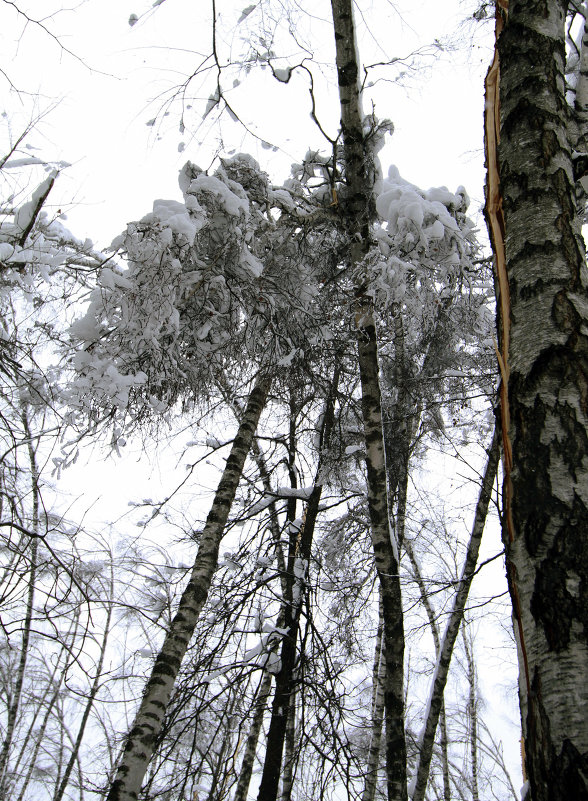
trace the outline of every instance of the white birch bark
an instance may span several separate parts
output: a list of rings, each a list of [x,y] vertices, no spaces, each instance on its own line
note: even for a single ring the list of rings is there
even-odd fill
[[[255,759],[264,716],[272,686],[272,676],[269,672],[265,672],[255,698],[254,705],[254,716],[248,733],[236,790],[234,796],[234,801],[246,801],[252,776]]]
[[[244,412],[201,536],[197,554],[189,582],[181,597],[179,606],[154,665],[133,725],[126,738],[120,756],[118,768],[107,797],[109,801],[136,801],[159,734],[161,730],[169,699],[184,656],[207,598],[213,575],[218,563],[218,552],[230,510],[269,390],[269,379],[261,374],[257,379]]]
[[[398,547],[389,524],[377,338],[373,306],[366,293],[368,287],[363,284],[356,286],[356,325],[366,460],[369,517],[375,564],[381,586],[384,609],[386,677],[384,687],[386,730],[386,768],[388,801],[404,801],[407,797],[406,774],[406,746],[404,726],[404,634]],[[349,240],[349,261],[351,265],[359,265],[370,249],[370,225],[373,215],[373,187],[374,171],[362,113],[358,54],[356,50],[352,0],[331,0],[334,29],[345,168],[345,194],[341,211]]]
[[[372,686],[372,721],[366,771],[361,801],[374,801],[377,784],[379,766],[384,715],[384,707],[383,686],[385,679],[385,662],[383,650],[384,628],[382,601],[380,597],[379,610],[379,621],[374,652],[374,660]]]
[[[415,554],[410,542],[405,539],[403,547],[407,554],[411,563],[413,576],[417,584],[422,602],[426,612],[434,643],[435,653],[437,661],[441,650],[441,643],[437,618]],[[441,753],[443,780],[443,793],[444,801],[450,801],[451,795],[451,789],[449,769],[448,746],[448,739],[444,698],[441,704],[439,719],[439,725],[441,731],[439,741]]]
[[[500,182],[505,224],[506,279],[510,303],[501,307],[500,325],[511,334],[502,377],[509,394],[502,398],[501,411],[505,421],[504,448],[512,453],[511,463],[505,463],[503,533],[520,665],[519,691],[527,770],[533,801],[588,800],[588,281],[584,244],[577,235],[576,190],[573,160],[574,131],[570,129],[570,111],[564,96],[565,25],[568,3],[563,0],[510,0],[507,20],[496,44],[500,63]]]
[[[473,649],[473,645],[468,640],[465,630],[462,629],[462,636],[468,669],[467,673],[468,677],[468,706],[467,706],[469,725],[469,730],[471,770],[472,801],[480,801],[478,771],[479,764],[478,749],[478,714],[477,681]]]

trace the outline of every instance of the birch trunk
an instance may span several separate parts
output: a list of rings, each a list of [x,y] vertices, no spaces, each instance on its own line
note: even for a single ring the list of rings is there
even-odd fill
[[[470,643],[464,630],[462,630],[462,635],[467,664],[468,684],[469,689],[468,696],[468,710],[471,766],[471,775],[472,801],[480,801],[479,791],[478,770],[479,761],[478,754],[478,714],[477,691],[477,681],[473,650],[473,643]]]
[[[364,787],[361,801],[374,801],[377,784],[380,758],[384,713],[384,707],[383,688],[385,677],[384,673],[385,665],[383,649],[383,641],[384,627],[382,601],[380,593],[379,616],[379,621],[374,652],[373,682],[372,695],[372,723]]]
[[[406,775],[406,748],[404,722],[404,632],[397,543],[392,539],[388,516],[385,453],[384,448],[376,325],[372,305],[366,294],[367,286],[357,286],[356,324],[365,444],[369,511],[374,558],[382,590],[384,617],[386,676],[384,688],[386,731],[386,764],[388,801],[403,801],[407,798]],[[332,6],[344,152],[346,191],[342,212],[349,239],[349,260],[352,265],[360,264],[370,248],[370,224],[373,212],[373,178],[371,161],[361,108],[359,62],[356,50],[352,0],[332,0]]]
[[[588,284],[584,244],[576,233],[575,183],[569,125],[571,111],[564,96],[565,23],[568,3],[563,0],[511,0],[505,24],[496,44],[500,63],[500,182],[505,225],[506,274],[499,276],[509,302],[501,305],[501,326],[510,336],[509,348],[501,354],[503,379],[502,413],[506,455],[503,494],[503,535],[519,655],[520,674],[519,691],[527,770],[533,801],[586,800],[588,796]]]
[[[488,455],[488,459],[480,490],[471,534],[459,584],[454,601],[453,608],[442,641],[435,671],[429,704],[428,714],[421,739],[412,796],[412,801],[424,801],[437,726],[442,705],[444,692],[454,647],[463,617],[466,603],[477,562],[484,527],[493,486],[496,476],[500,451],[498,430],[496,428]]]
[[[246,801],[252,774],[264,715],[271,691],[272,683],[272,676],[269,672],[265,672],[257,693],[254,705],[254,715],[247,738],[238,781],[233,801]]]
[[[138,798],[142,782],[160,732],[171,693],[184,656],[206,600],[218,561],[218,552],[231,506],[241,478],[246,458],[250,450],[261,413],[265,405],[270,382],[266,376],[259,375],[251,393],[228,458],[201,536],[197,554],[189,582],[181,597],[179,606],[155,663],[133,725],[126,738],[115,777],[108,794],[108,801],[134,801]]]
[[[247,737],[236,789],[233,801],[246,801],[248,794],[262,726],[265,713],[272,690],[272,674],[266,671],[258,688],[254,705],[254,714]],[[270,528],[275,547],[275,551],[283,598],[287,598],[288,590],[287,573],[285,559],[281,543],[281,533],[278,521],[278,511],[277,504],[274,499],[269,507],[270,511]],[[263,453],[257,441],[253,442],[252,453],[256,462],[266,497],[272,498],[272,488],[269,474]],[[285,617],[285,608],[283,604],[278,617],[277,628],[283,628]],[[292,428],[290,434],[290,446],[292,446]],[[236,415],[241,412],[236,407]],[[279,645],[276,640],[276,650]],[[288,463],[290,469],[290,457]]]
[[[294,776],[296,761],[296,686],[294,686],[290,700],[285,738],[280,801],[291,801],[292,792],[294,784]]]

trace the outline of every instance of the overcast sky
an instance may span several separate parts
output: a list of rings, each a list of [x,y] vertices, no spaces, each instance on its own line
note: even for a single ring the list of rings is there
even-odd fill
[[[206,70],[191,82],[186,95],[184,132],[180,132],[181,103],[172,99],[175,91],[211,51],[210,1],[166,0],[153,8],[151,0],[93,0],[68,4],[62,0],[22,0],[17,6],[48,29],[29,22],[9,4],[0,3],[0,46],[5,59],[2,69],[21,94],[9,90],[8,80],[3,80],[3,104],[16,134],[30,114],[50,109],[30,140],[46,158],[69,162],[72,166],[63,172],[53,200],[68,211],[69,226],[75,234],[107,245],[128,221],[147,214],[155,197],[178,197],[177,172],[187,158],[207,168],[217,151],[249,150],[276,182],[287,177],[291,162],[302,158],[307,149],[329,147],[311,120],[308,75],[298,70],[287,85],[273,79],[269,70],[231,68],[222,80],[234,109],[248,130],[278,149],[267,149],[224,114],[219,125],[216,112],[201,120],[216,74]],[[489,61],[491,25],[463,24],[476,2],[425,0],[419,2],[375,0],[365,4],[360,41],[363,63],[402,59],[418,49],[424,49],[416,71],[403,61],[370,74],[377,84],[369,91],[368,103],[375,99],[377,116],[392,118],[396,130],[382,156],[383,167],[396,163],[404,177],[422,186],[466,184],[474,212],[482,203],[482,80]],[[328,134],[335,134],[338,118],[332,59],[332,32],[328,23],[329,4],[320,0],[307,5],[313,13],[294,11],[302,42],[308,46],[318,63],[314,69],[318,115]],[[253,0],[218,0],[219,25],[217,46],[221,60],[237,57],[259,29],[260,17],[252,13],[240,24],[236,23]],[[298,62],[292,43],[284,41],[285,57],[275,62],[280,68]],[[135,25],[128,25],[131,14],[139,17]],[[430,47],[436,39],[442,48]]]

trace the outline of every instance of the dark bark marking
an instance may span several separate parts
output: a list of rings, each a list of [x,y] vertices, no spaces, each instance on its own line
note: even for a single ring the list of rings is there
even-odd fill
[[[353,63],[348,63],[338,70],[338,75],[339,85],[343,87],[352,86],[356,84],[358,75],[356,65]]]
[[[588,509],[576,495],[569,515],[562,523],[555,534],[554,541],[546,557],[538,567],[533,595],[531,601],[531,611],[536,621],[541,621],[550,648],[557,653],[565,649],[570,645],[572,624],[576,620],[583,624],[584,636],[588,637],[588,554],[583,546],[581,532],[588,531]],[[569,589],[569,579],[578,577],[577,595],[572,594]]]
[[[549,463],[549,448],[540,442],[540,436],[545,424],[545,411],[538,399],[531,410],[515,401],[520,395],[520,376],[514,373],[510,382],[512,419],[516,426],[517,431],[523,431],[526,436],[516,438],[513,442],[513,462],[520,477],[518,483],[517,501],[513,508],[513,518],[516,530],[524,534],[527,550],[535,557],[549,518],[543,507],[537,504],[537,494],[548,495],[551,490],[546,467]],[[504,542],[508,550],[509,543]]]
[[[588,434],[577,420],[575,410],[566,403],[557,403],[548,411],[558,419],[558,438],[548,445],[541,441],[547,418],[547,408],[537,396],[533,407],[513,403],[513,418],[523,435],[514,439],[514,462],[518,471],[517,495],[513,513],[516,528],[522,533],[530,557],[542,559],[537,565],[533,596],[530,602],[531,612],[536,623],[542,626],[550,649],[559,652],[569,646],[573,621],[578,620],[588,637],[588,552],[579,533],[588,530],[588,510],[582,500],[575,494],[573,504],[567,505],[553,496],[550,477],[552,453],[560,456],[570,471],[570,483],[577,481],[576,470],[582,470],[582,460],[588,452]],[[570,364],[561,359],[555,359],[553,350],[543,356],[543,366],[550,366],[550,378],[559,377],[564,385],[568,383]],[[576,575],[579,582],[576,596],[569,591],[568,580]],[[518,382],[516,375],[512,386],[516,390]],[[530,379],[538,379],[536,372]],[[505,543],[508,557],[509,543]]]
[[[588,801],[588,753],[581,754],[569,738],[564,738],[560,753],[556,754],[552,741],[549,718],[544,708],[541,697],[541,680],[536,668],[532,686],[532,693],[529,699],[529,712],[527,718],[527,729],[528,733],[525,745],[527,768],[535,778],[532,801],[584,801]]]
[[[574,331],[581,325],[582,320],[573,305],[569,300],[566,293],[562,290],[555,296],[552,308],[552,317],[559,329],[567,333]]]

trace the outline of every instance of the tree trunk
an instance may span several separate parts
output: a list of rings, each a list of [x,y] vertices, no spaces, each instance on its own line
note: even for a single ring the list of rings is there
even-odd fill
[[[265,670],[256,694],[253,717],[247,737],[236,789],[233,801],[246,801],[253,771],[263,720],[272,688],[272,674]],[[279,516],[275,496],[270,505],[270,528],[275,547],[278,569],[283,597],[286,598],[288,593],[288,582],[286,564],[281,542],[281,533],[278,521]],[[269,473],[263,453],[258,442],[254,441],[252,448],[253,459],[255,459],[266,496],[271,499],[273,493]],[[295,447],[295,430],[290,425],[288,468],[291,480],[296,478],[290,453]],[[283,603],[277,621],[277,628],[283,628],[285,617],[285,607]],[[293,511],[289,507],[288,511],[290,522],[295,518],[295,506]],[[225,396],[230,402],[230,393],[224,385]],[[232,402],[237,416],[241,413],[239,408]],[[293,412],[291,395],[291,420]],[[276,641],[274,651],[280,644]]]
[[[441,643],[437,618],[415,554],[409,541],[405,539],[404,548],[410,560],[414,579],[417,584],[423,605],[426,612],[434,643],[436,659],[438,659],[441,649]],[[445,710],[444,697],[443,697],[439,716],[440,736],[439,741],[441,754],[443,781],[443,795],[444,801],[450,801],[451,795],[451,790],[448,751],[448,737]]]
[[[433,681],[428,709],[428,714],[422,733],[411,801],[424,801],[437,726],[453,650],[464,614],[465,606],[474,574],[492,490],[496,475],[500,452],[498,427],[496,427],[488,455],[488,459],[480,490],[471,534],[459,584],[455,597],[452,611],[450,615],[441,645]]]
[[[478,749],[478,710],[477,681],[473,650],[473,643],[469,642],[465,630],[462,629],[462,635],[467,664],[468,686],[468,711],[470,748],[472,801],[480,801],[479,791],[478,768],[479,764]]]
[[[291,695],[286,728],[282,774],[280,801],[291,801],[292,792],[294,784],[294,778],[296,760],[296,686],[294,685]]]
[[[319,450],[320,455],[317,467],[315,485],[309,497],[303,522],[288,559],[288,587],[284,607],[284,627],[287,632],[282,641],[281,666],[277,675],[263,769],[258,795],[258,801],[276,801],[278,790],[291,699],[294,688],[294,675],[297,653],[297,640],[302,603],[306,587],[306,574],[309,568],[312,544],[322,491],[320,478],[323,466],[322,451],[328,444],[334,423],[334,407],[341,369],[336,368],[322,423]]]
[[[398,547],[389,526],[379,370],[376,327],[371,300],[366,296],[367,285],[356,286],[356,324],[365,444],[369,511],[374,558],[382,590],[384,621],[386,676],[384,688],[386,731],[386,765],[388,801],[403,801],[407,798],[406,775],[406,748],[404,724],[404,634]],[[370,249],[370,224],[373,213],[373,167],[361,109],[359,62],[356,50],[352,0],[332,0],[332,6],[344,152],[346,191],[342,212],[349,239],[349,260],[352,265],[359,265]]]
[[[384,709],[383,687],[385,678],[385,667],[383,643],[383,633],[384,626],[382,601],[380,592],[379,615],[379,620],[374,653],[374,660],[372,686],[372,721],[366,771],[361,801],[374,801],[377,785],[381,746],[381,740],[383,727]]]
[[[12,700],[9,706],[4,740],[0,757],[0,797],[5,798],[8,788],[8,768],[12,743],[22,697],[25,674],[29,650],[29,645],[34,608],[34,600],[37,576],[38,540],[37,535],[39,531],[39,506],[40,498],[39,473],[34,442],[30,429],[27,412],[24,408],[21,415],[24,431],[28,445],[29,466],[31,479],[32,513],[31,528],[33,535],[30,542],[30,569],[28,583],[26,609],[23,627],[21,650]]]
[[[260,374],[251,393],[202,533],[190,580],[181,597],[178,609],[156,660],[135,720],[122,749],[118,769],[108,795],[108,801],[134,801],[138,798],[141,785],[161,729],[172,690],[184,656],[207,598],[213,575],[218,563],[218,552],[230,510],[269,390],[270,379]]]
[[[100,689],[103,678],[102,673],[110,631],[114,602],[107,599],[107,611],[103,631],[98,663],[96,667],[96,672],[87,699],[75,742],[65,769],[64,774],[52,801],[61,801],[67,788],[73,768],[78,760],[88,720],[91,712],[94,707],[97,695]],[[114,597],[114,585],[113,566],[111,560],[111,573],[109,587],[111,599]]]
[[[571,111],[565,100],[564,64],[565,20],[568,3],[563,0],[511,0],[507,18],[497,43],[500,66],[500,184],[505,226],[506,271],[498,276],[502,296],[500,323],[507,347],[501,355],[503,391],[501,407],[505,456],[503,493],[503,535],[520,664],[519,691],[527,770],[533,801],[588,800],[588,526],[588,299],[585,248],[576,231],[575,184],[569,126]]]
[[[257,748],[265,711],[272,687],[272,675],[266,671],[259,686],[254,704],[254,716],[248,733],[236,790],[234,796],[234,801],[246,801],[254,765]]]

